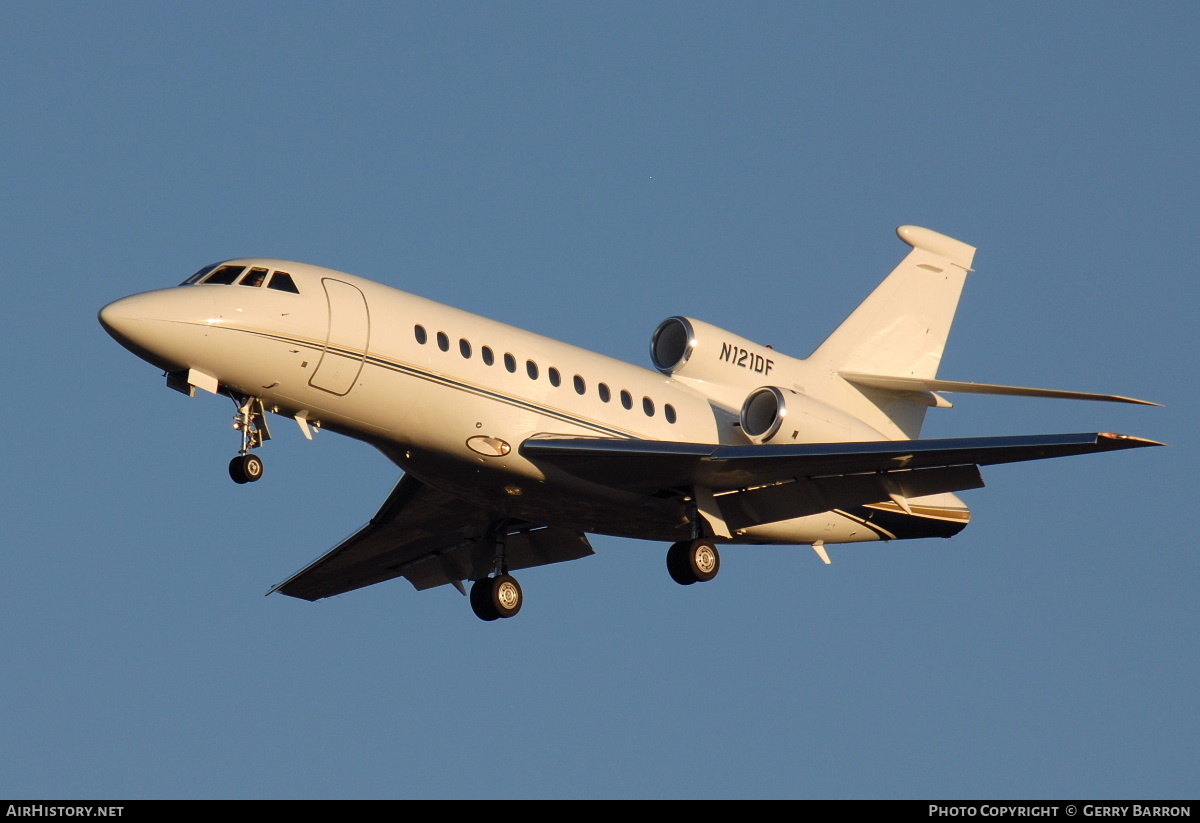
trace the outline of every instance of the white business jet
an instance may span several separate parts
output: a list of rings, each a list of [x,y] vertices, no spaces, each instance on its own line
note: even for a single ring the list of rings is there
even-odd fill
[[[177,287],[126,297],[100,310],[101,325],[124,347],[165,371],[168,386],[194,397],[196,388],[232,398],[242,447],[228,468],[236,483],[260,480],[264,465],[254,450],[270,438],[267,412],[294,418],[305,437],[324,428],[373,444],[405,471],[371,523],[271,591],[313,601],[402,576],[420,590],[448,584],[467,594],[477,616],[488,621],[518,613],[524,595],[510,571],[589,556],[588,532],[669,542],[667,569],[683,585],[711,580],[720,569],[719,544],[808,544],[828,564],[828,544],[956,535],[969,523],[969,510],[953,492],[983,487],[979,466],[1162,444],[1112,433],[919,440],[927,409],[951,407],[940,393],[957,392],[1146,403],[1125,397],[936,379],[938,367],[975,248],[927,229],[904,225],[897,233],[912,249],[895,270],[809,358],[796,359],[696,319],[676,316],[661,322],[650,339],[653,372],[338,271],[274,259],[237,259],[205,267]]]

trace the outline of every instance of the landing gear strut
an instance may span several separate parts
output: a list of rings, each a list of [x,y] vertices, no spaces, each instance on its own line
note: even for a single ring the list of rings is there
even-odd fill
[[[238,408],[233,425],[234,429],[240,431],[242,436],[242,447],[238,455],[232,459],[229,465],[229,473],[234,482],[241,484],[256,481],[262,477],[264,470],[262,459],[250,452],[271,438],[264,407],[261,399],[236,393],[230,395]]]
[[[520,585],[508,572],[505,554],[506,535],[505,525],[503,521],[493,525],[492,532],[495,548],[493,575],[475,581],[470,592],[470,602],[475,615],[485,621],[493,621],[500,618],[507,618],[517,615],[523,604],[523,595]]]
[[[720,557],[715,543],[707,538],[698,538],[690,541],[680,541],[671,546],[667,554],[667,565],[668,571],[673,580],[681,585],[690,585],[697,582],[706,582],[712,580],[718,573],[720,566]]]

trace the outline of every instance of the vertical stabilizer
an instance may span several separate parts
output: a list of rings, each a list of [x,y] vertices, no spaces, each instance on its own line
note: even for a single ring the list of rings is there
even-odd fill
[[[928,229],[914,226],[901,226],[896,234],[913,249],[896,268],[808,359],[809,363],[833,371],[900,377],[932,378],[936,376],[966,276],[970,270],[976,248]]]

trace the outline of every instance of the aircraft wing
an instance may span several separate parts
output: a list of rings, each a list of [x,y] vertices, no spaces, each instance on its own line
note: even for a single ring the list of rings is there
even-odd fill
[[[524,441],[520,452],[535,462],[550,464],[571,475],[603,485],[648,493],[679,487],[701,486],[716,492],[741,490],[799,479],[826,478],[1005,463],[1158,445],[1155,441],[1112,433],[1074,434],[813,444],[750,445],[740,446],[659,441],[539,436]]]
[[[408,579],[418,590],[485,577],[491,572],[495,550],[489,527],[501,517],[482,507],[429,486],[405,474],[370,523],[304,569],[270,591],[313,601],[402,576]],[[510,526],[506,544],[506,562],[511,570],[574,559],[594,553],[585,535],[580,532],[521,523]]]

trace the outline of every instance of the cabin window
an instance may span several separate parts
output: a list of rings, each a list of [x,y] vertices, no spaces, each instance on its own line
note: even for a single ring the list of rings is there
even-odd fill
[[[243,266],[222,266],[210,275],[204,281],[205,284],[217,284],[224,285],[233,284],[246,268]]]
[[[627,410],[632,408],[632,395],[626,390],[621,390],[620,394],[621,404]]]
[[[493,365],[494,361],[494,354],[490,347],[484,345],[481,349],[481,356],[484,363],[489,366]]]
[[[414,334],[417,342],[422,345],[426,344],[428,339],[426,329],[420,324],[414,326]]]
[[[573,383],[576,393],[583,396],[586,392],[586,384],[583,378],[579,375],[575,375],[573,379]]]
[[[240,282],[241,286],[260,287],[263,283],[267,275],[269,270],[265,268],[259,268],[251,268],[244,278]]]
[[[504,362],[506,370],[511,373],[515,373],[517,367],[515,357],[510,353],[505,353],[504,358]]]
[[[653,400],[648,397],[643,397],[642,402],[644,413],[649,417],[653,417],[655,412],[655,408]]]
[[[539,371],[538,366],[533,360],[527,360],[526,369],[528,375],[530,379],[535,380],[538,378]]]
[[[291,275],[287,272],[277,271],[272,277],[266,288],[292,293],[299,294],[299,290],[296,286]]]
[[[548,368],[548,378],[552,386],[557,387],[561,384],[561,377],[559,371],[553,367]]]
[[[447,335],[443,332],[439,331],[436,336],[438,348],[445,352],[449,350],[449,340]]]
[[[185,285],[194,284],[200,281],[203,277],[216,268],[218,264],[212,264],[202,268],[185,280],[181,285]]]
[[[666,404],[664,407],[664,415],[669,424],[674,424],[677,418],[675,408],[670,404]]]
[[[600,383],[597,388],[598,390],[598,394],[602,401],[606,403],[610,401],[611,395],[609,387],[604,383]]]
[[[470,359],[472,351],[471,344],[465,339],[460,339],[459,344],[459,349],[461,354],[464,359]]]

